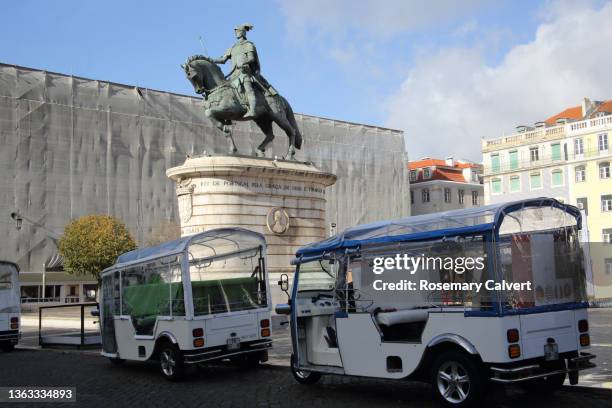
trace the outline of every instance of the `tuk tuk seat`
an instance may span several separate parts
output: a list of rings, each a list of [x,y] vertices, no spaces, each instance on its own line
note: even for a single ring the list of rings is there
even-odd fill
[[[379,325],[390,326],[407,323],[423,322],[427,320],[428,316],[428,310],[424,309],[413,309],[409,310],[401,310],[389,312],[381,312],[376,315],[376,320]]]

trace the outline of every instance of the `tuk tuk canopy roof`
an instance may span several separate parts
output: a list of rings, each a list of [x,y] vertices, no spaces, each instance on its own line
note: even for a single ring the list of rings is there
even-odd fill
[[[353,248],[366,244],[388,243],[415,240],[429,240],[449,236],[498,230],[505,215],[526,208],[553,207],[561,210],[575,218],[580,229],[581,217],[580,210],[573,206],[564,204],[554,199],[543,197],[542,198],[523,200],[455,210],[408,217],[397,220],[389,220],[355,226],[325,240],[302,247],[296,253],[296,259],[294,263],[299,262],[300,257],[308,258],[315,257],[342,249]]]
[[[123,254],[118,257],[116,262],[110,269],[115,269],[119,267],[123,267],[148,260],[173,255],[184,252],[189,246],[196,245],[207,248],[211,256],[255,248],[266,244],[265,237],[259,233],[241,228],[223,228],[208,231],[188,236],[175,240],[166,242],[156,246],[141,248]]]

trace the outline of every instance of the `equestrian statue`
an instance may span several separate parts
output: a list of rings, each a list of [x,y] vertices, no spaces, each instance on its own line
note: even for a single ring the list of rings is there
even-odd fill
[[[255,45],[246,39],[246,33],[254,27],[250,23],[237,26],[234,30],[237,41],[224,55],[216,59],[201,55],[195,55],[188,58],[185,64],[181,65],[194,88],[195,92],[202,95],[204,99],[205,116],[211,120],[216,127],[223,131],[228,140],[230,155],[238,152],[232,136],[231,127],[233,121],[254,120],[265,136],[255,151],[256,156],[264,157],[267,145],[274,139],[273,123],[277,124],[288,136],[289,144],[285,159],[294,159],[295,149],[301,149],[302,137],[297,125],[291,106],[265,79],[260,72],[260,64]],[[233,64],[230,72],[226,77],[218,65],[226,63],[229,59]]]

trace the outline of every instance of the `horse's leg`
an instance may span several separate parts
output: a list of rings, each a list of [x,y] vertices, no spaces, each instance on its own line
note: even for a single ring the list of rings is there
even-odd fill
[[[230,125],[224,125],[224,133],[225,135],[228,140],[228,144],[229,154],[236,154],[238,150],[234,141],[232,133],[232,129]]]
[[[274,122],[278,124],[279,127],[285,132],[289,139],[289,143],[287,152],[284,158],[285,160],[294,159],[295,151],[295,142],[296,134],[295,130],[288,120],[284,117],[277,114],[273,116]]]
[[[268,115],[264,115],[254,120],[256,123],[264,134],[265,134],[265,138],[257,148],[255,154],[259,157],[265,157],[265,150],[268,144],[274,139],[274,135],[272,125],[272,121]]]
[[[286,134],[289,140],[287,153],[284,157],[285,160],[294,159],[296,151],[296,140],[299,135],[299,130],[293,124],[289,116],[293,116],[292,111],[287,102],[278,94],[272,102],[269,98],[268,102],[271,111],[270,115],[272,119]],[[301,146],[297,146],[298,149]]]
[[[228,150],[229,154],[233,154],[237,153],[237,148],[234,141],[231,129],[230,122],[224,120],[224,121],[219,120],[215,115],[215,111],[212,109],[207,109],[205,115],[212,121],[213,125],[223,132],[228,142]]]

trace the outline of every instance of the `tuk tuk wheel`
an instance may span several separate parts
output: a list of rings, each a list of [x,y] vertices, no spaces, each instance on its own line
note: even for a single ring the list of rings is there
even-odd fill
[[[319,373],[311,372],[307,372],[296,369],[295,364],[295,359],[293,353],[291,356],[291,369],[293,376],[298,383],[308,385],[313,384],[319,381],[322,375]]]
[[[451,350],[442,353],[436,358],[432,367],[431,376],[431,382],[433,391],[436,397],[447,407],[462,407],[477,406],[484,394],[484,381],[482,371],[476,361],[470,356],[462,352]]]
[[[180,381],[184,376],[185,369],[184,364],[183,357],[177,347],[171,344],[166,344],[161,347],[159,355],[160,369],[163,376],[170,381]]]

